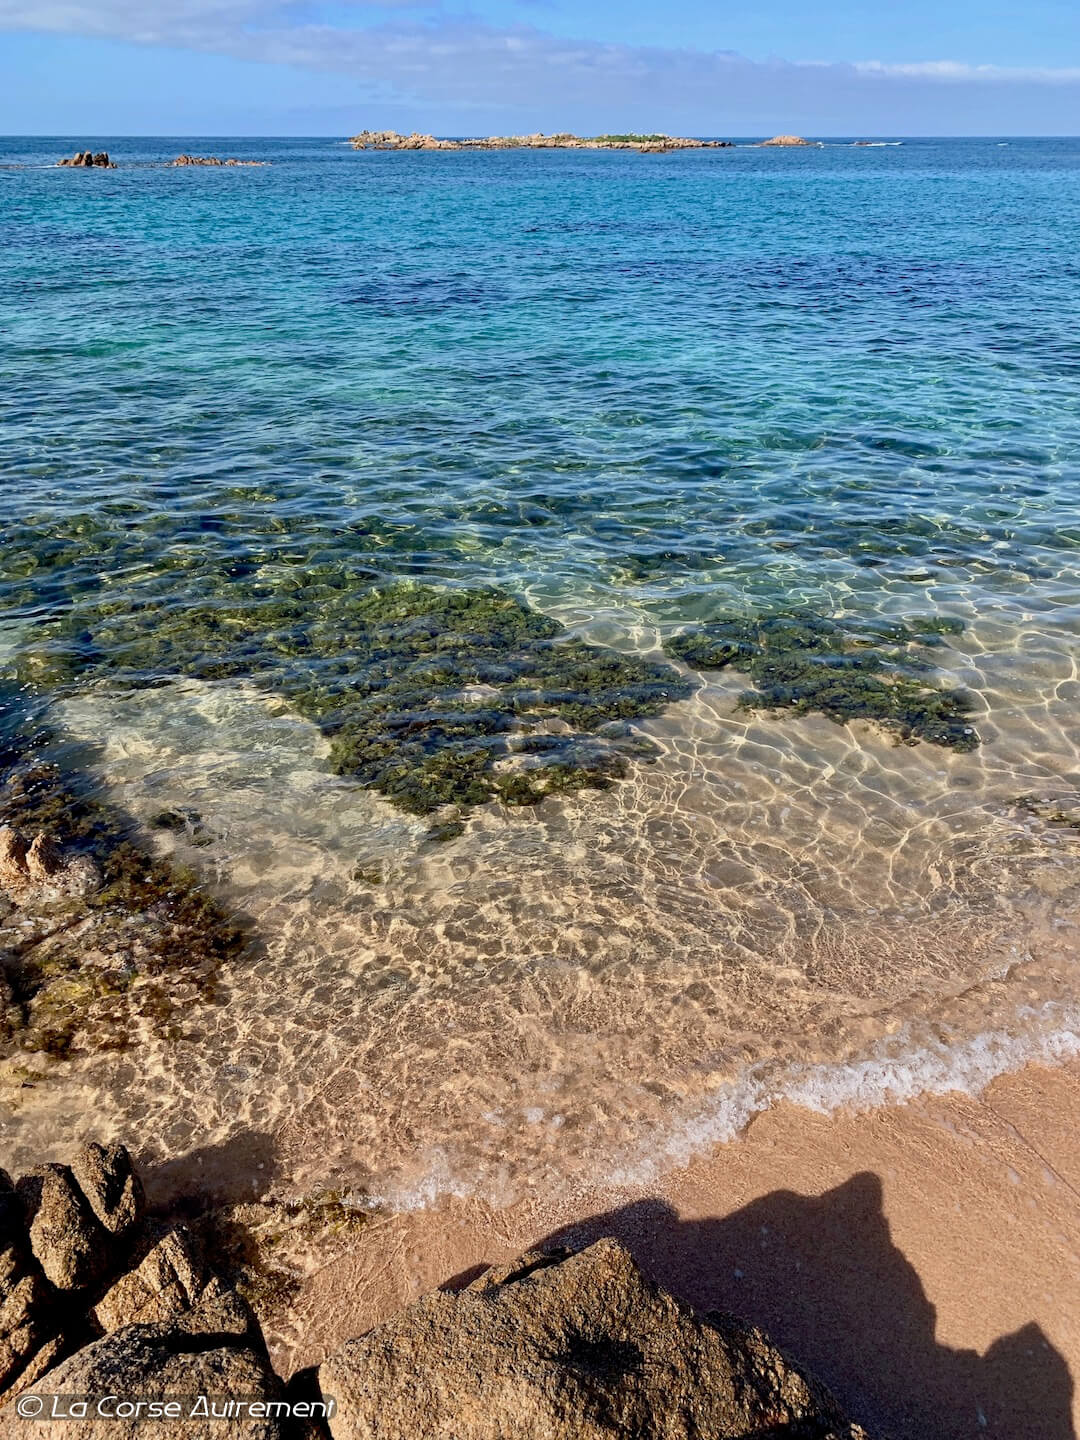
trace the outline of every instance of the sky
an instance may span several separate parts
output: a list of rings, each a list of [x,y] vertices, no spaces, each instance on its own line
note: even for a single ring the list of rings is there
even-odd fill
[[[630,130],[741,138],[791,132],[813,136],[1080,135],[1080,0],[737,0],[357,0],[0,0],[0,133],[61,135],[347,135],[364,128],[417,129],[452,135],[571,130],[581,133]]]

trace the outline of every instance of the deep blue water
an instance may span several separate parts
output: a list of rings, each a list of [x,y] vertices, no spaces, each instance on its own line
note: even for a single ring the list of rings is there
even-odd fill
[[[355,153],[339,141],[75,138],[0,141],[0,345],[0,479],[3,513],[0,601],[12,616],[41,620],[106,585],[187,603],[208,567],[377,555],[383,573],[503,583],[537,601],[673,623],[724,608],[804,601],[829,609],[950,608],[966,614],[992,603],[1070,607],[1080,571],[1077,446],[1080,435],[1080,140],[912,140],[894,148],[704,151],[655,156],[600,152]],[[155,164],[184,150],[269,160],[265,169],[175,170]],[[47,167],[83,144],[108,149],[121,168],[89,174]]]

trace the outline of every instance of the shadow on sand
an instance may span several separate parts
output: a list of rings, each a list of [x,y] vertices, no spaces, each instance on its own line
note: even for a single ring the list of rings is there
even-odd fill
[[[266,1195],[278,1173],[275,1146],[269,1135],[253,1130],[242,1131],[219,1144],[203,1146],[180,1157],[160,1163],[144,1162],[141,1166],[149,1209],[152,1214],[179,1218],[200,1214],[209,1209],[255,1201]]]
[[[999,1339],[984,1353],[950,1349],[935,1340],[936,1314],[913,1267],[892,1241],[878,1176],[863,1172],[818,1198],[779,1190],[724,1218],[683,1222],[666,1203],[648,1199],[601,1215],[547,1237],[539,1249],[558,1244],[582,1245],[607,1234],[619,1237],[654,1280],[702,1310],[727,1310],[764,1327],[774,1341],[827,1384],[852,1419],[893,1440],[1077,1440],[1070,1415],[1073,1385],[1067,1364],[1035,1323]]]

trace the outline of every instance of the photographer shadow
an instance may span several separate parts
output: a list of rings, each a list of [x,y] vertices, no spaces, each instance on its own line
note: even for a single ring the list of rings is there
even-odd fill
[[[721,1219],[681,1220],[672,1208],[659,1200],[643,1200],[552,1234],[540,1245],[584,1245],[605,1235],[620,1238],[651,1278],[701,1311],[728,1311],[763,1327],[774,1342],[826,1383],[849,1416],[888,1440],[1077,1440],[1072,1420],[1073,1382],[1066,1362],[1034,1322],[996,1340],[985,1353],[953,1349],[935,1341],[936,1313],[913,1266],[892,1241],[879,1176],[867,1171],[818,1197],[778,1190]]]

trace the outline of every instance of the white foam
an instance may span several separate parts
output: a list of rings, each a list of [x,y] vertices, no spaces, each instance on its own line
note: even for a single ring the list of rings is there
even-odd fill
[[[910,1027],[876,1044],[866,1056],[845,1062],[811,1065],[760,1064],[750,1068],[737,1080],[723,1086],[664,1133],[651,1135],[631,1152],[624,1151],[602,1167],[604,1189],[636,1191],[655,1184],[663,1175],[688,1165],[694,1157],[738,1138],[753,1119],[783,1101],[823,1115],[843,1110],[861,1112],[952,1092],[977,1095],[994,1079],[1033,1063],[1055,1065],[1080,1056],[1080,1006],[1050,1002],[1040,1007],[1023,1007],[1016,1014],[1016,1031],[990,1030],[959,1041],[917,1039]],[[447,1198],[466,1198],[492,1190],[491,1176],[458,1174],[444,1150],[432,1154],[421,1178],[392,1184],[371,1198],[377,1204],[394,1211],[429,1209]],[[486,1199],[497,1205],[500,1197],[487,1192]]]
[[[1024,1007],[1017,1012],[1017,1033],[994,1029],[958,1042],[916,1040],[909,1027],[876,1044],[867,1056],[847,1062],[769,1069],[754,1067],[683,1120],[658,1145],[624,1158],[609,1171],[614,1186],[635,1188],[653,1182],[666,1171],[683,1167],[696,1155],[737,1138],[753,1118],[783,1100],[823,1115],[842,1110],[860,1112],[907,1103],[921,1096],[955,1092],[976,1095],[998,1076],[1021,1069],[1028,1063],[1059,1064],[1080,1055],[1080,1007],[1050,1002],[1038,1008]]]

